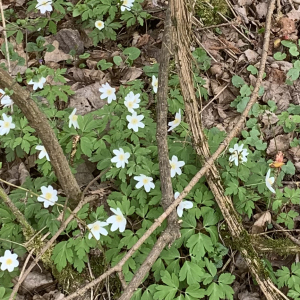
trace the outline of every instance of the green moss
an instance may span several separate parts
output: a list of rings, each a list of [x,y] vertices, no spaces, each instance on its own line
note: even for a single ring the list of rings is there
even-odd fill
[[[91,256],[90,261],[91,269],[95,277],[99,277],[101,275],[106,272],[109,267],[108,265],[107,267],[105,260],[103,256]],[[122,286],[120,281],[117,275],[113,274],[109,276],[109,286],[111,293],[111,299],[117,299],[121,296]],[[105,280],[100,283],[99,290],[103,290],[105,284]]]
[[[218,12],[224,15],[225,16],[230,16],[231,14],[230,10],[225,0],[196,0],[195,15],[201,19],[205,26],[214,25],[220,24],[225,22],[223,18],[219,16]],[[211,4],[214,8],[214,9],[210,7],[207,3],[207,2]]]

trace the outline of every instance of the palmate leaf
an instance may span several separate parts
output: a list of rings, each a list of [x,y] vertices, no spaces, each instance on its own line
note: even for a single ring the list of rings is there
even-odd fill
[[[188,284],[190,285],[198,283],[201,279],[204,274],[204,270],[201,267],[194,263],[189,261],[185,261],[185,262],[181,269],[179,273],[179,279],[180,281],[184,281],[186,279]]]
[[[52,259],[53,259],[57,269],[59,272],[67,265],[67,261],[71,263],[73,262],[73,253],[72,249],[68,248],[67,241],[63,241],[63,242],[58,243],[53,250]]]
[[[187,242],[187,247],[190,248],[190,253],[194,255],[197,259],[202,258],[205,254],[207,252],[211,252],[213,251],[213,247],[211,238],[208,236],[204,234],[200,233],[196,234],[195,234],[190,237]]]
[[[171,276],[168,271],[162,271],[161,273],[162,277],[162,281],[167,285],[158,285],[154,288],[158,291],[154,293],[154,299],[161,300],[174,300],[174,298],[178,290],[179,285],[179,281],[177,277],[173,272]]]

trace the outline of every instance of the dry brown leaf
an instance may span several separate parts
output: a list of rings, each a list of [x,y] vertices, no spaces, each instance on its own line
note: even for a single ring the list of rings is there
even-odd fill
[[[19,177],[19,181],[20,185],[23,185],[27,178],[30,177],[30,174],[27,169],[24,163],[22,162],[21,162],[18,168]]]
[[[270,140],[269,145],[266,152],[267,154],[272,156],[276,154],[279,151],[283,151],[281,152],[287,151],[290,147],[289,142],[290,144],[291,138],[291,134],[281,134],[283,135],[279,135],[274,138]]]
[[[126,83],[134,80],[138,78],[142,75],[143,72],[141,68],[130,67],[126,69],[124,73],[123,71],[122,79],[121,77],[120,81],[122,84],[126,84]]]
[[[72,74],[73,78],[75,82],[80,82],[91,83],[97,81],[104,81],[106,74],[100,70],[81,69],[79,68],[73,67],[68,70],[68,74]]]
[[[256,234],[264,232],[266,229],[267,224],[270,224],[272,219],[269,211],[267,211],[262,213],[254,215],[254,218],[257,219],[253,225],[251,232],[252,234]]]
[[[263,83],[264,89],[265,87],[265,92],[262,99],[266,104],[269,100],[273,100],[276,104],[278,108],[277,112],[281,112],[286,111],[286,110],[289,106],[292,98],[291,97],[289,89],[289,86],[285,85],[286,84],[280,85],[275,82],[264,81]]]
[[[253,63],[255,63],[256,62],[258,58],[258,54],[257,52],[250,49],[246,49],[248,50],[244,51],[244,53],[248,61],[248,62]]]
[[[260,298],[259,293],[255,292],[250,292],[246,290],[244,291],[239,293],[238,295],[238,299],[241,300],[261,300],[261,296]]]
[[[227,87],[223,92],[220,93],[220,95],[215,99],[218,99],[220,104],[227,104],[232,102],[235,98],[235,97]],[[210,82],[211,86],[211,89],[214,96],[218,95],[220,91],[228,84],[226,83],[220,85],[219,82],[213,79],[212,78]]]
[[[46,63],[51,62],[58,62],[70,59],[72,58],[71,55],[64,53],[63,51],[59,49],[59,42],[56,40],[55,39],[52,43],[52,44],[55,48],[54,51],[50,52],[46,52],[44,58],[44,59]]]
[[[107,82],[108,80],[105,78],[101,83],[97,82],[93,84],[80,88],[75,91],[75,95],[70,96],[70,107],[78,109],[77,110],[77,114],[79,114],[83,115],[87,113],[103,107],[103,106],[108,102],[101,99],[100,98],[100,94],[99,89],[102,84]],[[72,86],[73,91],[78,85],[79,84],[76,84]]]
[[[256,8],[257,17],[260,19],[264,18],[267,14],[268,10],[268,1],[262,1],[258,3],[255,8]]]
[[[269,126],[277,123],[279,119],[278,118],[275,114],[276,113],[271,112],[267,110],[263,113],[263,114],[261,118],[261,120],[264,124],[265,126]]]

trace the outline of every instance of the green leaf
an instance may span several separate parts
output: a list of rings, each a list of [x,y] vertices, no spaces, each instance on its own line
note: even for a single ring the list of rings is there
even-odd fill
[[[69,247],[68,249],[67,241],[63,241],[59,243],[58,243],[53,250],[52,254],[52,258],[54,262],[56,265],[57,269],[59,272],[64,268],[66,267],[68,260],[71,264],[73,260],[73,252]]]
[[[240,76],[234,75],[232,78],[232,83],[235,87],[239,88],[243,86],[245,83],[245,82]]]
[[[207,296],[209,296],[209,300],[218,300],[224,297],[225,295],[221,288],[220,287],[217,283],[213,282],[214,283],[211,283],[207,289]]]
[[[195,297],[196,299],[200,299],[204,298],[206,294],[206,290],[205,289],[201,289],[200,290],[199,285],[198,283],[196,284],[192,284],[187,287],[185,292],[187,292],[185,293],[192,297]]]
[[[297,47],[298,46],[293,46],[289,48],[289,51],[292,56],[298,56],[299,54]]]
[[[285,53],[277,52],[274,54],[274,59],[280,61],[284,60],[286,58],[286,54]]]
[[[108,62],[104,59],[100,60],[97,64],[97,67],[98,69],[100,65],[102,71],[103,71],[113,66],[113,64],[109,62]]]
[[[130,60],[134,60],[138,58],[139,57],[141,52],[138,48],[134,47],[128,47],[130,48],[126,48],[123,52],[124,55],[128,55],[128,57]]]
[[[284,171],[286,174],[293,175],[295,174],[295,168],[294,164],[290,161],[288,161],[287,164],[282,166],[283,173]]]
[[[113,59],[114,63],[118,66],[120,66],[122,62],[122,58],[119,56],[114,56]]]
[[[185,262],[180,270],[179,275],[179,280],[182,281],[187,280],[187,283],[190,285],[195,284],[201,281],[201,279],[204,273],[204,270],[198,265],[190,261],[185,261]]]
[[[252,65],[249,65],[247,68],[248,71],[251,72],[252,75],[256,75],[258,72],[257,68]]]
[[[206,251],[208,252],[212,252],[213,250],[213,248],[211,238],[204,234],[200,233],[192,235],[188,240],[186,245],[187,245],[188,248],[190,248],[190,253],[192,254],[198,259],[202,258],[206,253]]]
[[[4,297],[5,291],[6,291],[4,287],[0,287],[0,299],[3,299]]]
[[[21,30],[19,30],[17,31],[16,40],[17,44],[20,44],[23,40],[23,34]]]
[[[82,137],[80,140],[80,144],[82,152],[89,157],[91,157],[93,148],[93,144],[90,139],[86,137]]]

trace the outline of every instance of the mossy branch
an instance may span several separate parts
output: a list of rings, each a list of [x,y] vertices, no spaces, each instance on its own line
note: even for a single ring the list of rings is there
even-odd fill
[[[26,240],[28,240],[34,236],[35,232],[35,231],[27,221],[23,214],[22,214],[12,201],[1,187],[0,188],[0,196],[4,202],[14,215],[18,221],[21,225],[22,226],[22,230]]]
[[[16,105],[17,105],[28,120],[31,127],[35,129],[45,148],[50,157],[50,161],[54,169],[56,175],[64,191],[69,198],[70,207],[73,208],[79,203],[81,192],[78,184],[70,169],[68,162],[58,141],[45,115],[38,107],[35,102],[31,99],[30,94],[25,88],[20,86],[4,69],[0,69],[0,88],[7,88],[13,91],[13,95],[11,97]]]

